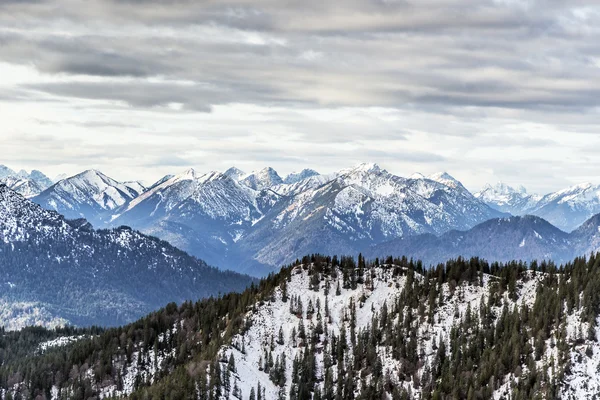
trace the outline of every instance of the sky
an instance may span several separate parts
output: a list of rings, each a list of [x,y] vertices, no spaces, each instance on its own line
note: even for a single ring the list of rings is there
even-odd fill
[[[500,180],[541,194],[585,181],[600,183],[597,156],[600,152],[600,5],[599,1],[457,0],[335,0],[217,0],[0,0],[0,163],[15,169],[40,169],[50,176],[96,168],[117,179],[151,182],[164,175],[193,167],[199,171],[224,170],[233,165],[248,172],[269,165],[284,174],[308,167],[327,173],[362,162],[376,162],[397,175],[447,171],[473,190]]]

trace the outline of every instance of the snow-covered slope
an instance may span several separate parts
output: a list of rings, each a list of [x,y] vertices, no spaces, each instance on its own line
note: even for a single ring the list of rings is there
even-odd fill
[[[293,172],[289,174],[283,179],[283,183],[288,184],[293,184],[311,177],[319,175],[320,174],[316,171],[312,169],[303,169],[302,171],[298,172]]]
[[[282,179],[274,169],[270,167],[267,167],[259,171],[253,172],[244,176],[238,178],[240,183],[248,187],[259,191],[265,189],[271,188],[273,186],[283,183]]]
[[[30,174],[23,170],[18,173],[3,165],[0,165],[0,184],[4,184],[19,193],[28,198],[34,197],[53,184],[52,182],[48,177],[38,170],[33,170]]]
[[[227,360],[235,360],[235,368],[230,373],[230,386],[238,388],[242,398],[249,398],[251,391],[263,390],[265,399],[292,398],[291,393],[297,392],[302,384],[302,361],[307,353],[313,354],[315,390],[322,394],[330,390],[334,392],[349,385],[348,379],[353,380],[354,393],[371,391],[403,391],[408,399],[426,399],[431,397],[430,374],[441,366],[440,359],[457,357],[457,349],[451,345],[458,335],[475,338],[485,329],[485,325],[473,325],[474,315],[489,318],[484,324],[500,325],[502,329],[507,329],[507,312],[521,309],[521,317],[541,309],[535,293],[548,277],[543,272],[524,271],[519,277],[514,293],[502,290],[501,296],[496,295],[501,280],[495,276],[484,274],[473,282],[449,282],[439,285],[436,293],[444,302],[439,302],[423,299],[424,303],[411,302],[411,297],[418,293],[416,287],[428,287],[423,276],[417,273],[410,277],[406,270],[388,267],[375,267],[366,271],[366,281],[357,284],[355,289],[342,285],[342,276],[322,275],[315,283],[313,267],[299,266],[294,269],[284,291],[279,287],[270,299],[257,305],[247,314],[245,323],[248,329],[233,338],[231,345],[221,348],[220,355],[224,370],[228,368]],[[559,399],[593,399],[600,388],[597,366],[600,359],[599,328],[592,328],[593,333],[584,338],[589,330],[589,323],[583,321],[581,309],[566,311],[564,345],[556,346],[561,330],[551,331],[550,338],[540,343],[540,355],[533,364],[539,371],[545,370],[552,378],[564,373],[564,380],[556,382]],[[476,387],[487,386],[485,391],[478,389],[483,398],[504,399],[511,398],[513,387],[520,377],[509,371],[496,375],[497,383],[479,382]],[[367,360],[378,358],[379,367],[388,382],[384,389],[378,387],[380,379],[364,360],[365,352]],[[382,321],[414,334],[404,337],[389,337],[391,330],[386,330]],[[518,354],[524,362],[518,370],[525,373],[532,364],[526,364],[527,354]],[[349,358],[339,358],[341,344],[346,350]],[[369,342],[360,342],[360,337],[370,332]],[[562,355],[567,343],[568,368]],[[418,363],[412,364],[410,352],[412,347]],[[459,380],[454,380],[452,388],[464,387]],[[481,337],[481,347],[489,341]],[[225,398],[235,400],[235,395],[229,394]],[[505,359],[493,361],[506,365]],[[476,364],[473,373],[479,377]],[[399,346],[405,353],[397,354]],[[480,351],[490,351],[485,346]]]
[[[0,319],[0,325],[18,325],[20,321],[39,320],[51,325],[58,320],[76,324],[114,325],[131,321],[172,301],[183,301],[243,288],[251,279],[235,274],[221,272],[209,267],[203,262],[184,253],[165,242],[125,227],[109,230],[93,230],[85,220],[67,220],[60,214],[43,208],[0,184],[0,313],[7,318]]]
[[[467,229],[483,221],[503,214],[489,207],[474,197],[462,186],[452,179],[450,186],[427,178],[407,179],[389,173],[375,164],[361,164],[341,171],[328,180],[321,175],[312,177],[292,185],[273,186],[273,191],[283,195],[268,212],[244,238],[240,244],[260,262],[271,265],[277,265],[293,261],[298,254],[314,252],[332,252],[344,254],[354,254],[358,249],[396,238],[425,233],[441,234],[452,229]],[[304,190],[293,190],[298,186],[302,186]]]
[[[32,199],[45,208],[57,211],[68,218],[85,218],[96,226],[101,226],[111,219],[112,212],[138,196],[143,191],[143,187],[137,182],[128,184],[118,182],[96,170],[88,170],[71,177],[62,180]]]
[[[490,206],[501,211],[510,213],[514,215],[521,215],[532,209],[543,196],[534,194],[530,195],[522,185],[516,189],[502,182],[500,182],[493,186],[489,185],[485,185],[481,191],[475,193],[474,196],[483,201]]]

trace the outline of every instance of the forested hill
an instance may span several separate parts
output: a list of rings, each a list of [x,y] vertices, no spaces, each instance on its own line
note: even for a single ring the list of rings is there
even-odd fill
[[[269,277],[239,295],[235,293],[178,306],[173,304],[132,324],[81,337],[63,338],[64,346],[42,347],[29,340],[27,357],[10,356],[23,350],[20,340],[2,341],[0,376],[3,398],[53,398],[86,399],[111,396],[138,399],[235,399],[373,399],[377,398],[468,399],[591,398],[600,391],[600,348],[597,325],[600,303],[600,257],[580,258],[559,268],[551,264],[491,264],[478,259],[458,259],[428,270],[405,258],[369,261],[311,256]]]
[[[58,325],[62,324],[116,326],[131,322],[173,301],[181,302],[244,289],[254,280],[247,276],[218,270],[163,241],[123,226],[106,230],[94,230],[86,220],[67,220],[60,214],[45,209],[0,184],[0,326],[15,329],[27,324]]]

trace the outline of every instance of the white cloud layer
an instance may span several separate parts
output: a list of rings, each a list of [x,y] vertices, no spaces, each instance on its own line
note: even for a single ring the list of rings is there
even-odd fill
[[[543,192],[586,180],[600,182],[594,161],[600,147],[600,7],[597,1],[426,0],[416,1],[296,1],[290,0],[230,1],[89,0],[83,8],[78,0],[0,0],[0,103],[2,162],[14,168],[39,168],[51,174],[74,173],[89,167],[99,168],[116,178],[153,180],[192,165],[202,170],[223,169],[235,164],[246,171],[269,164],[284,173],[310,166],[326,173],[362,161],[377,161],[393,172],[403,175],[447,170],[473,189],[499,179]]]

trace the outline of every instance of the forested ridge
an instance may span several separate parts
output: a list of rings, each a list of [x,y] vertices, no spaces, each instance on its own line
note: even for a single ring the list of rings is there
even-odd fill
[[[275,398],[306,399],[391,399],[592,398],[600,389],[596,371],[600,368],[597,319],[600,311],[600,257],[579,258],[560,267],[549,263],[491,263],[478,259],[456,259],[426,270],[421,263],[404,258],[372,259],[309,255],[244,291],[177,306],[172,304],[132,324],[89,334],[71,345],[51,348],[40,354],[35,339],[22,346],[21,335],[38,335],[40,343],[53,335],[44,330],[3,333],[1,347],[0,385],[3,399],[55,398],[84,399],[127,396],[133,399],[201,399],[234,398],[260,400]]]

